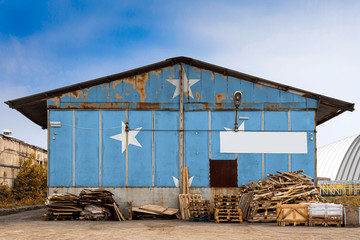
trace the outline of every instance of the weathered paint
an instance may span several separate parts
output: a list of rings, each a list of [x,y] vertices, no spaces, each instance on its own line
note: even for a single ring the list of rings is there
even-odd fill
[[[239,79],[197,68],[184,64],[184,69],[188,82],[191,79],[200,79],[194,85],[188,86],[184,93],[185,97],[184,108],[186,110],[233,109],[232,93],[240,89],[244,94],[240,109],[259,110],[316,109],[317,105],[317,100],[312,99],[293,93]],[[149,72],[84,89],[64,94],[59,98],[48,99],[48,108],[94,108],[92,109],[114,108],[143,109],[143,106],[152,106],[150,105],[137,105],[137,103],[158,103],[150,109],[167,109],[167,104],[175,103],[174,109],[179,109],[179,95],[173,98],[173,94],[176,88],[168,79],[179,79],[179,64],[174,66]],[[208,103],[209,107],[205,109],[202,104]],[[193,98],[188,95],[190,91],[194,94]],[[125,106],[115,103],[127,103]]]
[[[64,122],[63,127],[56,129],[50,126],[50,138],[55,130],[65,137],[63,141],[61,137],[50,141],[50,164],[49,186],[72,186],[72,176],[75,176],[75,187],[98,187],[101,179],[101,187],[113,187],[117,189],[167,189],[170,193],[178,191],[174,179],[181,180],[179,157],[179,140],[182,133],[179,119],[180,95],[184,98],[184,146],[185,161],[184,166],[189,167],[189,174],[193,179],[191,187],[207,194],[211,194],[216,190],[209,190],[209,160],[237,160],[237,185],[248,184],[249,180],[257,181],[264,174],[287,170],[291,166],[292,170],[305,169],[306,174],[314,177],[315,151],[314,141],[309,140],[314,134],[314,111],[317,107],[317,101],[297,94],[212,72],[187,65],[182,66],[188,82],[183,94],[173,95],[177,87],[168,80],[180,80],[180,64],[174,66],[122,79],[66,94],[58,98],[49,99],[47,103],[50,110],[50,120]],[[220,152],[220,131],[225,131],[225,127],[233,130],[235,117],[232,93],[238,90],[243,91],[243,99],[237,116],[249,119],[238,121],[239,126],[244,123],[244,131],[289,131],[289,121],[291,127],[290,131],[308,132],[308,154],[291,154],[289,163],[289,154],[225,154]],[[122,148],[127,144],[110,137],[124,133],[122,123],[129,123],[129,134],[140,128],[135,138],[141,146],[137,145],[134,139],[129,139],[128,147]],[[71,112],[67,109],[75,109],[75,130],[73,135]],[[99,110],[101,110],[101,132],[100,127]],[[72,167],[72,156],[75,160],[75,167]],[[165,193],[156,192],[163,198]],[[265,119],[262,124],[262,111]],[[215,191],[226,191],[222,188]],[[150,190],[144,190],[148,195]],[[192,79],[194,84],[189,84]]]
[[[73,130],[72,126],[73,126],[73,111],[50,111],[49,114],[50,121],[61,121],[62,124],[60,128],[51,127],[49,128],[50,134],[49,133],[50,138],[49,165],[49,186],[60,186],[69,187],[73,185],[73,178],[72,180],[73,170],[72,163],[73,155],[72,142]]]
[[[99,111],[75,111],[75,124],[76,128],[75,133],[76,137],[75,138],[75,186],[90,186],[92,187],[99,186],[99,120]]]

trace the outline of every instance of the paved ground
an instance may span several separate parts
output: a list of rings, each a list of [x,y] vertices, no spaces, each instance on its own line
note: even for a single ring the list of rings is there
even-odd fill
[[[198,223],[176,220],[141,220],[121,222],[109,221],[103,221],[99,222],[93,221],[45,221],[40,217],[46,210],[40,209],[0,217],[0,239],[108,239],[209,239],[295,239],[360,239],[360,228],[312,227],[307,227],[301,226],[293,227],[289,226],[285,227],[276,226],[276,224],[251,224],[247,223],[241,224],[221,224],[202,222]]]

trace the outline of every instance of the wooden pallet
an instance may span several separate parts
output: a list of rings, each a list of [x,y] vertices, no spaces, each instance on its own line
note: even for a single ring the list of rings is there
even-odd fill
[[[189,204],[190,200],[199,199],[201,199],[201,195],[199,194],[179,194],[179,198],[180,212],[181,219],[185,220],[189,220],[190,219],[190,215]]]
[[[341,227],[343,220],[342,216],[324,216],[318,217],[310,216],[309,219],[309,226],[322,226],[326,227],[331,226]]]

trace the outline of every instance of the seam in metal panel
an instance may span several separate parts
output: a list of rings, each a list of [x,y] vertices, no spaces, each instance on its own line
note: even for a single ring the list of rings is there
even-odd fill
[[[265,157],[263,152],[262,154],[262,177],[264,180],[265,176]],[[261,130],[264,131],[264,111],[261,111]]]
[[[49,177],[50,161],[50,119],[49,121],[50,112],[51,111],[47,110],[47,131],[48,129],[47,138],[48,136],[47,143],[47,174],[47,187],[48,185],[47,193],[48,197],[50,195],[49,182]]]
[[[288,114],[288,130],[290,133],[291,129],[291,113],[289,109]],[[288,171],[291,171],[291,155],[289,152],[288,157]]]
[[[152,187],[154,187],[155,183],[155,112],[153,109],[152,114],[152,130],[153,128],[152,135]]]
[[[125,163],[126,179],[126,187],[128,187],[128,149],[129,151],[128,142],[128,131],[126,131],[126,159]],[[126,122],[129,126],[129,113],[127,109],[126,112]]]
[[[185,146],[184,135],[184,99],[183,94],[184,96],[183,85],[183,72],[184,72],[182,63],[181,65],[180,63],[179,71],[180,87],[180,103],[179,110],[179,193],[181,194],[183,190],[182,186],[183,184],[183,168],[185,164],[184,149],[185,149],[184,144]]]
[[[75,128],[76,130],[75,123],[75,110],[73,110],[73,147],[72,145],[73,149],[73,187],[75,187],[75,159],[76,161],[75,156]]]
[[[209,134],[209,157],[210,161],[212,157],[211,142],[211,111],[208,111],[209,124],[208,128],[209,126],[209,132],[208,130]]]
[[[103,186],[102,185],[102,110],[99,110],[99,187]]]

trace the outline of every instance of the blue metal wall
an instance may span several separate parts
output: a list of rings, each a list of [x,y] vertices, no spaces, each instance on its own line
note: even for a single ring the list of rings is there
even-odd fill
[[[50,127],[49,166],[49,186],[71,186],[86,187],[95,186],[118,187],[174,187],[179,176],[179,96],[176,92],[180,66],[170,67],[124,79],[65,94],[61,97],[48,100],[49,114],[49,122],[61,121],[61,127]],[[278,171],[283,171],[304,169],[306,174],[315,177],[315,111],[317,107],[317,101],[292,93],[215,73],[184,64],[183,68],[185,72],[189,88],[185,90],[184,118],[185,140],[185,166],[189,167],[189,176],[193,176],[192,187],[209,187],[209,160],[233,160],[238,162],[238,185],[248,184],[249,180],[256,181],[263,176]],[[243,99],[238,116],[248,119],[239,121],[239,126],[244,123],[244,131],[299,131],[308,133],[308,154],[230,154],[220,153],[220,131],[226,131],[225,128],[234,129],[234,114],[231,94],[238,90],[243,91]],[[128,121],[131,138],[127,148],[124,136],[124,125]]]

